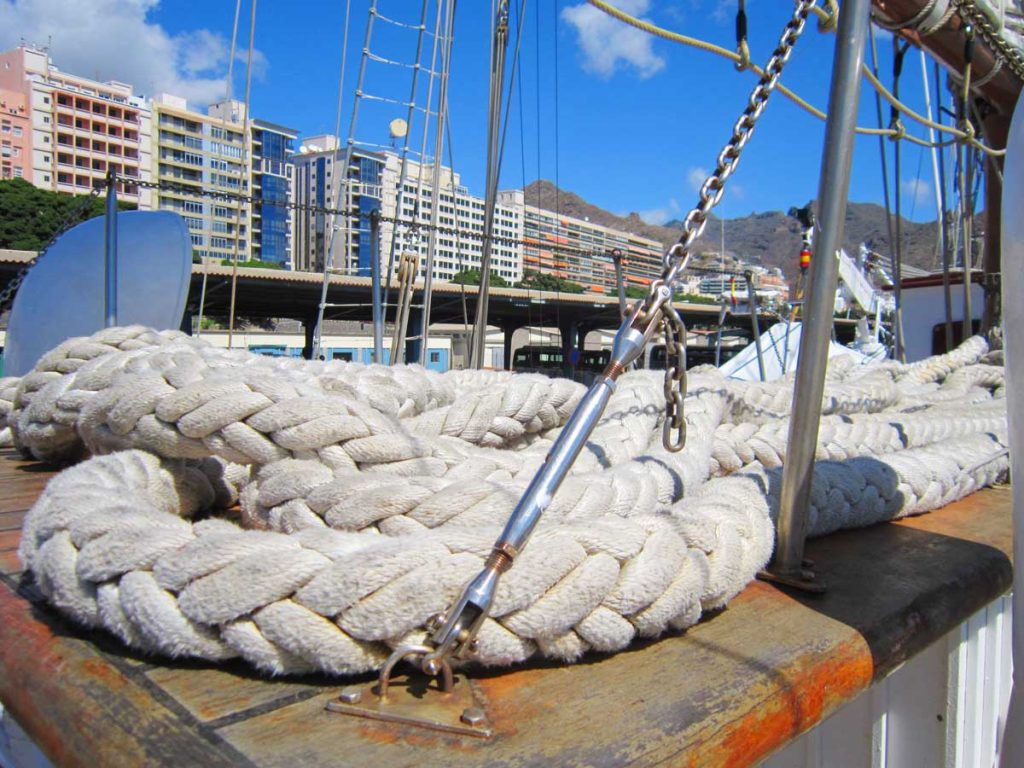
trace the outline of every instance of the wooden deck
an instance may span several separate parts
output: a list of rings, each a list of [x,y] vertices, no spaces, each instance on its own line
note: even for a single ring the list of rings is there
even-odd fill
[[[794,595],[762,582],[751,584],[727,609],[682,634],[639,645],[615,656],[594,656],[575,666],[537,665],[503,672],[473,671],[475,693],[494,726],[495,737],[488,741],[351,718],[323,710],[344,682],[319,676],[266,680],[239,664],[170,663],[138,656],[104,634],[79,631],[42,604],[29,576],[23,574],[15,552],[22,518],[51,473],[8,452],[0,458],[0,700],[46,753],[60,765],[251,765],[288,767],[351,764],[380,766],[469,765],[643,765],[742,766],[758,761],[816,723],[1009,588],[1011,581],[1011,505],[1009,488],[989,489],[927,516],[810,541],[807,553],[830,588],[823,597]]]

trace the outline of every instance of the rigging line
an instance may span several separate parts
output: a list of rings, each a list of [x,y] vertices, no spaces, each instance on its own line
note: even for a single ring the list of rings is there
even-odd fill
[[[455,167],[454,153],[451,129],[451,120],[449,112],[450,107],[446,102],[445,109],[445,128],[447,139],[450,170]],[[466,294],[466,284],[464,280],[460,282],[461,307],[463,316],[464,333],[468,335],[469,331],[468,308]],[[454,236],[456,256],[460,274],[465,271],[461,236],[462,228],[456,228]],[[453,172],[449,172],[449,188],[454,199],[457,193]]]
[[[257,0],[252,0],[251,9],[247,59],[245,92],[243,105],[244,117],[242,161],[243,174],[250,161],[249,146],[251,142],[250,111],[255,28],[256,20]],[[242,205],[236,209],[236,224],[234,257],[232,268],[228,335],[227,345],[228,349],[232,349],[235,320],[235,310],[237,291],[237,276],[241,230]],[[249,209],[249,215],[250,225],[248,235],[250,247],[252,242],[251,223],[253,208],[251,203]],[[230,103],[225,107],[230,109]]]
[[[418,79],[423,48],[423,39],[425,34],[429,0],[422,0],[421,7],[420,24],[414,28],[418,30],[415,58],[415,65],[412,72],[406,120],[407,129],[403,138],[400,162],[399,179],[399,191],[396,197],[396,205],[400,211],[405,192],[405,183],[408,177],[409,145],[418,87]],[[383,282],[382,313],[385,323],[398,240],[398,226],[392,226],[387,269]],[[418,239],[418,224],[420,201],[418,197],[414,201],[412,219],[408,240]],[[397,324],[398,320],[397,311],[392,333],[398,334]],[[429,123],[429,115],[423,118]],[[436,201],[431,204],[436,205]]]
[[[441,189],[440,182],[443,159],[443,126],[444,106],[447,100],[447,89],[449,73],[448,65],[452,30],[449,24],[455,0],[437,0],[436,10],[437,16],[434,40],[436,53],[439,40],[441,63],[436,115],[431,185],[432,206],[430,224],[437,224],[440,217]],[[418,363],[426,365],[429,358],[429,333],[431,316],[434,266],[439,234],[432,228],[428,234],[427,251],[424,269],[424,283],[421,310],[420,354]],[[452,222],[458,226],[458,199],[453,193],[450,197],[453,215]],[[428,111],[432,100],[432,90],[434,75],[429,80],[427,103]],[[426,126],[429,122],[429,116],[425,120],[423,150],[426,150]],[[420,186],[422,184],[422,171],[425,158],[421,158]],[[432,69],[437,66],[437,58],[432,54]],[[445,23],[442,29],[442,16]]]
[[[535,55],[535,115],[536,119],[535,140],[536,146],[535,153],[536,159],[535,194],[535,208],[539,212],[541,208],[542,145],[541,110],[540,22],[541,10],[541,4],[538,0],[535,7],[534,21]],[[533,345],[533,301],[528,304],[528,344]],[[539,308],[540,322],[543,322],[543,310]],[[538,241],[539,239],[539,214],[538,216]],[[540,249],[538,244],[538,267]]]
[[[517,95],[518,105],[520,157],[521,183],[524,194],[523,236],[525,240],[525,212],[526,196],[525,192],[526,186],[525,132],[524,109],[522,87],[524,76],[521,71],[517,84]],[[504,360],[506,370],[512,370],[512,359]],[[512,355],[511,343],[508,350],[510,358]],[[525,266],[521,277],[525,277]],[[525,16],[525,0],[523,10]],[[528,310],[532,302],[528,304]]]
[[[340,173],[338,172],[340,149],[340,128],[342,119],[344,88],[347,54],[349,25],[351,14],[351,0],[346,0],[343,30],[343,37],[339,67],[335,128],[334,171],[331,183],[332,189],[331,198],[336,205],[341,191],[343,180],[347,175],[348,155]],[[324,318],[323,310],[326,303],[330,276],[329,271],[324,269],[320,304],[318,311],[317,323],[314,329],[311,359],[319,360]],[[326,265],[329,253],[331,263],[333,263],[333,252],[337,228],[337,214],[332,214],[324,219],[329,233],[327,246],[328,254],[324,255]],[[347,218],[343,224],[347,228],[351,226],[351,222]]]
[[[952,301],[950,279],[950,237],[948,215],[948,190],[946,178],[946,153],[940,153],[937,165],[938,178],[937,191],[939,206],[940,228],[942,247],[941,254],[945,325],[946,350],[953,349]],[[936,60],[933,66],[936,94],[936,119],[941,122],[942,116],[942,98],[940,66]]]
[[[889,175],[886,148],[886,138],[879,134],[879,144],[882,175],[883,194],[885,209],[888,238],[890,249],[893,249],[890,255],[891,267],[895,275],[895,237],[894,233],[889,182]],[[878,59],[876,35],[874,25],[869,25],[871,65],[876,73],[878,70]],[[883,123],[882,104],[880,95],[875,91],[875,100],[877,119],[880,128]]]
[[[736,63],[741,62],[741,57],[735,52],[709,42],[671,31],[629,15],[603,0],[586,0],[589,4],[609,15],[629,25],[655,36],[714,54]],[[976,141],[954,127],[941,126],[912,110],[909,106],[897,102],[897,106],[903,114],[921,124],[965,141]],[[776,89],[796,105],[819,120],[827,120],[827,114],[781,83],[777,83]],[[872,75],[865,65],[861,71],[875,90],[891,103],[892,95],[878,79]],[[856,133],[864,135],[898,136],[897,132],[890,129],[880,128],[856,127]],[[746,70],[761,77],[765,72],[757,65],[752,62]],[[831,19],[827,12],[814,6],[811,10],[822,19]],[[990,154],[1002,155],[1006,149],[995,149],[987,147],[978,147]],[[919,144],[922,140],[906,135],[901,137]]]
[[[901,144],[898,140],[893,146],[895,235],[894,252],[895,343],[896,359],[900,362],[905,362],[905,353],[902,323],[902,267],[903,245],[901,205],[902,196],[901,173]],[[904,58],[911,45],[907,42],[901,46],[899,37],[893,36],[894,53],[893,64],[893,94],[898,101],[899,86]],[[891,105],[890,125],[899,129],[899,113],[895,105]]]
[[[237,46],[237,37],[240,20],[241,6],[241,0],[236,0],[235,10],[229,54],[228,67],[225,84],[225,100],[230,101],[233,90],[233,69]],[[209,270],[209,266],[204,256],[202,260],[203,268],[203,278],[201,287],[198,311],[198,322],[196,330],[196,336],[201,338],[203,322]],[[224,122],[226,127],[226,113]],[[238,235],[236,231],[236,240]]]
[[[552,0],[552,9],[554,16],[552,27],[554,32],[554,155],[556,220],[554,229],[556,237],[556,244],[560,244],[558,240],[558,232],[561,225],[560,198],[560,181],[559,166],[560,162],[559,141],[559,73],[558,18],[557,0]],[[558,328],[563,350],[566,349],[565,340],[561,339],[560,302],[556,302],[556,324]],[[556,282],[556,298],[559,293],[560,282]],[[555,277],[558,278],[558,267],[555,263]],[[565,363],[563,358],[563,371]]]
[[[942,224],[942,211],[940,202],[938,148],[931,148],[930,153],[933,181],[935,188],[935,200],[937,216],[937,239],[938,249],[935,254],[935,258],[932,263],[933,267],[937,264],[941,250],[944,246],[944,236]],[[919,58],[921,69],[923,91],[927,116],[931,119],[932,115],[932,107],[925,52],[921,49]],[[929,138],[934,140],[934,132],[929,128]]]

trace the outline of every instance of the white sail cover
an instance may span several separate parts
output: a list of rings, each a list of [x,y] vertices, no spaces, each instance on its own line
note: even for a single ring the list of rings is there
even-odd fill
[[[772,326],[761,334],[760,343],[765,370],[765,379],[769,381],[780,378],[787,373],[795,370],[798,361],[802,324],[798,322],[781,322]],[[756,345],[752,343],[720,367],[723,374],[728,378],[747,381],[756,381],[760,379]],[[834,342],[830,342],[829,351],[830,358],[840,355],[848,355],[853,357],[861,364],[869,362],[876,357],[866,355]]]

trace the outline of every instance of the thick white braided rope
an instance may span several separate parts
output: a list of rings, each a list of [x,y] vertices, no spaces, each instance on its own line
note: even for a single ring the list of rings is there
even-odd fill
[[[21,446],[48,459],[117,452],[85,461],[55,477],[26,518],[20,554],[51,603],[82,624],[111,630],[128,644],[148,651],[216,660],[240,655],[262,670],[348,673],[377,668],[395,644],[422,639],[425,619],[444,608],[480,567],[498,531],[583,391],[577,384],[540,377],[484,372],[431,373],[422,369],[282,361],[214,349],[191,340],[161,337],[157,346],[91,356],[47,355],[45,373],[62,364],[69,372],[20,384],[11,417]],[[777,414],[788,412],[785,384],[738,386],[713,374],[693,375],[686,405],[688,444],[680,455],[660,449],[660,376],[640,371],[623,376],[603,419],[525,551],[503,581],[496,604],[480,635],[480,660],[493,665],[519,662],[537,653],[570,661],[588,650],[615,651],[639,637],[688,626],[738,593],[771,555],[785,429]],[[811,529],[815,534],[926,511],[965,495],[1005,474],[1005,408],[993,396],[1002,381],[989,365],[969,369],[985,350],[972,349],[931,367],[886,365],[871,373],[838,366],[831,372],[819,456],[812,490]],[[208,517],[240,497],[241,517]]]

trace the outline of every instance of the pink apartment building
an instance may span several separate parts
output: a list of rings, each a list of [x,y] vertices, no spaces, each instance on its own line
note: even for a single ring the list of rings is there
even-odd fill
[[[20,92],[0,88],[0,179],[22,178],[32,182],[32,133],[27,98]]]
[[[144,209],[150,208],[150,193],[133,180],[149,181],[151,171],[151,112],[144,99],[133,95],[132,86],[112,81],[103,83],[65,73],[54,67],[45,51],[25,46],[0,54],[0,93],[12,93],[20,97],[25,117],[20,126],[25,143],[21,148],[21,174],[37,187],[63,192],[82,194],[103,185],[109,169],[129,179],[118,183],[119,197]],[[12,154],[11,175],[15,175],[13,159],[14,141],[12,120],[11,150]]]

